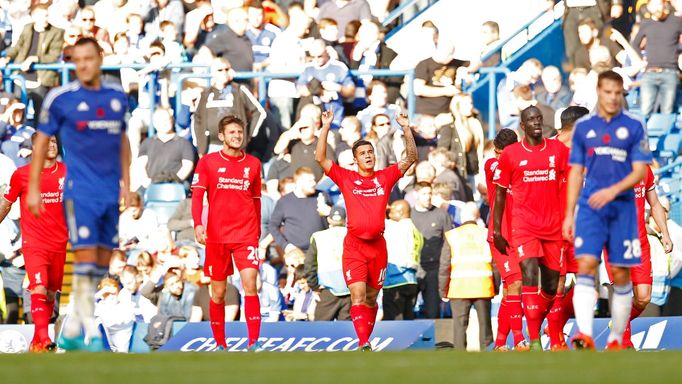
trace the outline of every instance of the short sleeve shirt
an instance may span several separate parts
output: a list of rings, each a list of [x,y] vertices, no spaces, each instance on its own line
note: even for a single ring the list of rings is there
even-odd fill
[[[488,204],[490,208],[490,212],[488,226],[488,240],[492,242],[494,226],[493,216],[496,194],[496,184],[492,181],[499,164],[498,158],[491,158],[485,162],[484,169],[488,194]],[[512,207],[513,202],[511,188],[507,188],[507,194],[502,222],[502,233],[505,238],[508,238],[511,223]]]
[[[645,222],[645,205],[647,192],[655,189],[655,177],[650,167],[647,167],[647,174],[643,180],[634,186],[635,196],[635,201],[637,210],[638,232],[640,240],[647,238],[647,232]]]

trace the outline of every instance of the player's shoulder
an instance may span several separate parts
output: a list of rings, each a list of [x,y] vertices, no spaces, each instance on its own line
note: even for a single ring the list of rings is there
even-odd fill
[[[13,173],[13,177],[21,177],[28,176],[30,173],[30,169],[31,165],[30,163],[19,167],[15,169]]]
[[[499,164],[499,160],[495,157],[490,157],[492,158],[489,158],[485,161],[484,168],[487,171],[494,171],[494,170],[497,166]]]
[[[102,81],[101,88],[106,91],[111,92],[122,94],[124,97],[126,93],[120,84],[114,82],[108,81]]]
[[[593,112],[585,115],[576,120],[574,124],[574,132],[578,130],[580,130],[587,126],[595,120],[596,114]]]
[[[635,128],[639,128],[644,129],[646,126],[642,117],[642,116],[638,115],[626,110],[623,110],[622,115],[623,113],[623,118],[628,122],[630,127]]]
[[[50,90],[47,94],[44,100],[44,109],[48,109],[56,100],[61,99],[71,94],[80,90],[82,85],[77,81],[73,81],[64,85],[56,87]]]
[[[60,174],[66,174],[67,170],[67,167],[65,163],[58,161],[56,162],[57,166],[57,172]]]

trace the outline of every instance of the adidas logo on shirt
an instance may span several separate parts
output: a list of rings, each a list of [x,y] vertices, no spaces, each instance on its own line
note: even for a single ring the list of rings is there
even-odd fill
[[[596,132],[593,130],[591,130],[587,133],[586,138],[590,139],[591,138],[595,138],[596,136]]]
[[[85,111],[89,111],[89,107],[85,101],[82,101],[77,107],[77,111],[83,112]]]

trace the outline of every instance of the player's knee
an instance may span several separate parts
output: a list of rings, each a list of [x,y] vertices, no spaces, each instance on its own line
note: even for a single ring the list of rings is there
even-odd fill
[[[521,266],[522,274],[523,285],[538,285],[538,264],[537,259],[528,259],[521,262]]]
[[[637,297],[633,298],[633,305],[637,308],[642,310],[645,309],[650,302],[651,300],[651,292],[648,293],[644,295],[639,295],[639,297]]]
[[[36,294],[47,295],[48,292],[47,291],[46,287],[42,285],[37,285],[31,290],[31,294]]]
[[[521,293],[522,289],[522,281],[520,280],[516,280],[506,285],[508,286],[507,287],[507,294],[510,295],[518,295]]]
[[[48,301],[53,302],[56,300],[56,291],[48,290],[46,292],[46,296]]]

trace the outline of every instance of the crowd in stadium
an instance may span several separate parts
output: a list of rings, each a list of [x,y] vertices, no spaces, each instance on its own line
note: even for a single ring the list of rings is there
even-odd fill
[[[388,320],[453,317],[465,329],[464,314],[474,305],[478,313],[482,349],[492,342],[491,300],[499,291],[499,275],[488,257],[491,274],[472,282],[479,300],[461,300],[470,294],[451,281],[457,264],[450,260],[453,233],[471,223],[485,229],[491,217],[483,163],[497,153],[492,141],[486,139],[484,123],[466,89],[478,76],[478,68],[499,65],[505,55],[486,55],[500,40],[499,24],[491,20],[472,33],[481,36],[480,58],[465,61],[455,57],[455,47],[433,22],[424,22],[420,29],[423,50],[407,57],[399,56],[383,42],[388,29],[380,23],[401,2],[390,0],[16,0],[0,2],[0,66],[9,67],[0,96],[0,192],[7,186],[14,170],[31,162],[31,140],[47,91],[61,84],[58,71],[31,69],[32,64],[69,63],[73,44],[81,37],[94,37],[105,51],[104,65],[123,65],[122,69],[104,71],[108,81],[118,82],[128,95],[127,131],[132,152],[131,178],[132,204],[120,212],[118,241],[107,274],[98,287],[95,311],[114,347],[126,352],[134,321],[149,321],[157,312],[194,322],[209,320],[209,281],[202,271],[204,247],[196,242],[191,209],[190,182],[199,159],[222,148],[217,124],[225,115],[235,115],[246,123],[247,152],[262,160],[261,237],[257,252],[263,261],[257,286],[263,321],[349,320],[351,303],[339,263],[346,222],[345,199],[314,158],[324,110],[335,112],[326,155],[345,169],[355,169],[353,143],[362,138],[374,144],[378,171],[398,162],[406,151],[402,130],[396,119],[407,107],[407,87],[403,76],[352,76],[350,70],[415,69],[413,125],[419,160],[390,192],[385,234],[389,262],[378,318]],[[655,112],[676,113],[679,82],[679,47],[663,37],[682,34],[682,2],[659,0],[638,1],[635,23],[620,30],[610,25],[623,14],[623,1],[567,1],[564,28],[567,63],[562,69],[529,58],[496,87],[500,129],[519,130],[520,111],[534,105],[542,112],[544,138],[555,137],[561,128],[559,115],[570,105],[595,109],[598,74],[612,69],[624,78],[626,90],[638,90],[639,98],[627,98],[645,120]],[[0,225],[0,269],[4,291],[0,297],[0,311],[4,323],[32,322],[21,250],[18,207]],[[229,281],[225,302],[226,321],[244,320],[242,287],[237,274]],[[682,285],[674,281],[671,293],[656,314],[682,315]],[[269,80],[265,95],[259,95],[258,80],[235,75],[252,71],[300,75]],[[667,259],[656,225],[649,226],[653,260]],[[671,237],[679,239],[681,228],[668,220]],[[14,73],[23,76],[27,96],[21,98],[19,83]],[[197,75],[178,83],[178,78],[189,73]]]

